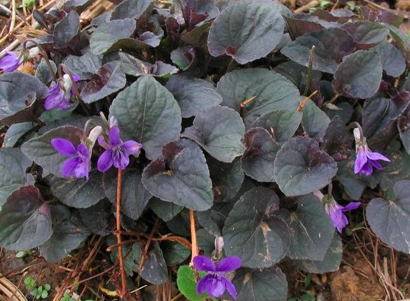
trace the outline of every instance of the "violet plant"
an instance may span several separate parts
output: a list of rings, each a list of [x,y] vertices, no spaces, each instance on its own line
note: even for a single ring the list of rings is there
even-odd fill
[[[111,11],[82,28],[79,17],[87,4],[72,2],[49,20],[47,35],[24,43],[27,50],[35,44],[50,56],[10,53],[0,61],[4,74],[0,75],[0,121],[6,132],[0,157],[3,175],[0,180],[0,246],[10,250],[28,250],[36,248],[46,260],[56,262],[66,257],[93,234],[102,236],[110,247],[113,263],[118,259],[122,298],[131,291],[125,281],[138,275],[146,282],[157,285],[170,281],[178,283],[178,288],[189,300],[202,300],[208,297],[241,300],[286,300],[288,287],[279,263],[286,259],[305,272],[324,273],[335,271],[341,263],[343,229],[365,219],[370,228],[383,242],[401,252],[410,253],[406,229],[410,229],[410,84],[408,80],[409,37],[400,31],[401,18],[386,11],[373,12],[369,8],[357,6],[356,11],[341,9],[331,12],[319,9],[309,14],[296,15],[280,3],[268,0],[250,1],[180,0],[171,4],[146,0],[123,0]],[[224,247],[220,258],[210,259],[214,237],[223,237]],[[23,57],[32,61],[36,74],[32,75],[15,70]],[[330,185],[336,190],[326,203],[321,197]],[[364,209],[351,211],[355,218],[351,221],[344,213],[361,205]],[[149,235],[163,238],[159,241],[148,239]],[[74,227],[76,233],[62,235]]]

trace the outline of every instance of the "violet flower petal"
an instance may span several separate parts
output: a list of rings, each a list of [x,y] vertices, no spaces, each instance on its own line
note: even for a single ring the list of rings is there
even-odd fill
[[[98,141],[99,145],[105,149],[109,149],[110,147],[110,146],[106,141],[105,139],[102,135],[98,137]]]
[[[78,157],[74,157],[67,159],[63,164],[61,169],[63,177],[68,178],[72,176],[74,174],[77,167],[80,162],[80,161]]]
[[[19,57],[16,53],[10,51],[6,51],[7,55],[1,59],[0,60],[0,69],[3,69],[3,72],[6,73],[15,71],[21,64]]]
[[[200,278],[197,284],[196,290],[198,295],[202,295],[205,291],[208,292],[208,287],[211,286],[212,286],[213,280],[210,274],[208,274],[201,278]]]
[[[112,154],[113,158],[112,157],[113,164],[115,167],[120,169],[123,170],[127,167],[130,161],[127,153],[124,152],[126,151],[120,148],[118,148],[114,150]]]
[[[233,298],[234,299],[238,298],[237,297],[237,294],[236,289],[232,282],[229,279],[225,278],[224,280],[226,289]]]
[[[117,146],[121,144],[120,133],[119,127],[118,126],[114,126],[110,128],[109,135],[110,145],[113,147]]]
[[[209,271],[214,272],[217,270],[213,261],[207,257],[202,255],[200,255],[194,257],[193,262],[196,269],[200,271]]]
[[[100,172],[104,172],[108,170],[113,164],[112,155],[112,150],[110,149],[105,150],[103,153],[99,158],[97,163],[97,167]]]
[[[60,138],[54,138],[56,139],[52,139],[51,142],[52,145],[61,155],[66,156],[72,156],[77,154],[77,152],[72,142],[66,139]]]
[[[86,181],[88,181],[89,169],[89,162],[87,161],[82,161],[82,163],[79,159],[80,162],[77,165],[75,169],[75,176],[78,178],[86,177]]]
[[[142,147],[142,144],[141,144],[137,142],[132,140],[129,140],[121,144],[121,147],[125,149],[129,154],[134,154],[138,152]]]
[[[241,262],[242,263],[240,258],[235,256],[231,256],[223,259],[219,262],[216,265],[216,271],[231,272],[237,269],[241,266]]]
[[[368,151],[367,153],[367,157],[371,160],[380,160],[384,161],[391,162],[391,160],[379,153],[375,152]]]
[[[359,208],[361,204],[361,202],[351,202],[343,208],[342,209],[343,212],[349,211]]]

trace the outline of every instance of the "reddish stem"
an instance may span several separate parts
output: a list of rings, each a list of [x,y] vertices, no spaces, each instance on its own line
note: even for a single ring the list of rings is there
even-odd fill
[[[126,292],[126,280],[124,264],[124,260],[122,252],[121,229],[121,205],[122,183],[122,170],[118,169],[117,189],[116,208],[116,233],[118,248],[117,257],[118,255],[121,277],[121,289],[120,296],[124,296]]]

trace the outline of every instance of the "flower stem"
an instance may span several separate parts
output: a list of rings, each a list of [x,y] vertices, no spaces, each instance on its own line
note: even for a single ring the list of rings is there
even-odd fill
[[[193,266],[193,260],[198,254],[198,249],[196,233],[195,219],[194,215],[194,211],[191,209],[189,209],[190,222],[191,238],[191,253],[192,253],[190,265]]]
[[[304,93],[305,96],[308,92],[310,87],[312,76],[312,68],[314,55],[315,49],[315,47],[314,44],[309,52],[309,64],[308,71],[305,88]]]
[[[121,229],[121,205],[122,183],[122,170],[118,169],[117,187],[116,208],[116,234],[118,247],[117,254],[119,261],[120,270],[121,276],[121,285],[122,285],[121,289],[120,296],[124,296],[126,291],[126,279],[124,265],[124,261],[122,252]]]
[[[40,53],[44,59],[46,63],[50,73],[54,81],[57,81],[57,78],[54,70],[52,66],[47,53],[36,41],[32,40],[26,40],[23,45],[23,49],[26,49],[26,44],[29,42],[34,44],[40,49]]]

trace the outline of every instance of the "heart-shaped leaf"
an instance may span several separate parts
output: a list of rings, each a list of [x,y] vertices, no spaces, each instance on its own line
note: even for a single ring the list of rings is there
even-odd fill
[[[43,201],[40,191],[35,186],[25,186],[14,192],[10,195],[6,202],[2,207],[2,211],[0,211],[0,244],[5,248],[9,250],[22,251],[28,250],[37,247],[47,241],[53,233],[52,224],[49,205]]]
[[[355,44],[351,35],[345,30],[338,28],[328,28],[322,30],[301,36],[281,49],[281,53],[288,57],[292,60],[306,67],[309,67],[309,53],[313,46],[315,46],[315,50],[312,63],[312,69],[333,74],[336,70],[338,65],[344,56],[355,51]]]
[[[178,75],[172,75],[165,87],[173,94],[181,109],[182,117],[187,118],[197,115],[202,110],[212,106],[220,104],[222,101],[222,97],[216,90],[214,86],[211,82],[202,79],[196,78],[190,76],[177,74]],[[182,90],[181,87],[185,87]]]
[[[250,1],[244,1],[228,6],[214,21],[210,29],[208,40],[209,53],[213,56],[229,55],[240,64],[244,64],[255,60],[265,56],[274,49],[279,42],[282,36],[284,28],[284,21],[279,11],[274,9],[269,4]]]
[[[151,76],[142,76],[135,82],[118,94],[114,100],[110,108],[110,116],[116,116],[122,134],[126,140],[135,140],[142,144],[148,158],[152,159],[160,157],[163,145],[178,138],[181,130],[181,114],[177,103],[171,93]]]
[[[370,48],[384,41],[389,32],[389,30],[383,25],[379,23],[376,23],[364,20],[344,24],[341,28],[349,32],[357,44],[359,49],[365,49]]]
[[[396,199],[397,200],[387,200],[380,198],[375,198],[371,200],[366,209],[366,217],[371,228],[380,239],[387,244],[398,250],[406,253],[410,253],[410,242],[408,234],[410,230],[410,181],[400,181],[395,184],[393,189]]]
[[[163,221],[167,222],[171,220],[176,216],[182,211],[184,207],[169,202],[165,202],[153,196],[150,200],[148,205],[154,213],[160,217]]]
[[[79,33],[80,31],[80,17],[76,11],[72,10],[59,22],[55,25],[53,34],[54,46],[57,48],[63,48],[67,47],[74,37],[75,38]]]
[[[200,296],[199,297],[196,291],[197,282],[194,270],[187,265],[183,265],[185,266],[180,266],[177,273],[177,282],[178,288],[185,297],[192,301],[200,301],[205,299],[209,297],[208,296],[205,292]],[[199,273],[203,275],[207,273],[205,272],[201,272]]]
[[[299,90],[288,80],[280,74],[260,68],[255,68],[251,69],[241,69],[228,73],[222,77],[218,83],[217,88],[218,92],[222,95],[223,100],[222,105],[230,107],[239,112],[241,111],[241,102],[253,98],[243,109],[243,118],[246,129],[249,129],[253,122],[262,115],[271,111],[284,109],[285,110],[296,110],[299,104]]]
[[[336,174],[337,170],[337,163],[325,152],[320,150],[317,141],[311,138],[305,137],[290,138],[288,142],[284,143],[282,147],[277,154],[274,164],[274,173],[275,179],[278,184],[280,189],[288,196],[294,196],[307,194],[316,191],[330,183],[332,179]]]
[[[164,146],[163,153],[163,158],[152,161],[144,170],[142,176],[142,182],[146,189],[155,196],[165,201],[171,202],[194,210],[201,211],[207,210],[212,206],[213,198],[212,185],[205,157],[198,145],[189,140],[177,140]]]
[[[291,237],[290,246],[288,256],[292,259],[306,259],[318,261],[323,261],[334,236],[334,228],[330,219],[325,211],[321,202],[313,193],[299,197],[297,201],[298,205],[296,212],[291,212],[281,209],[277,214],[284,219],[288,224]]]
[[[1,125],[6,125],[14,123],[12,117],[20,111],[30,106],[38,99],[43,99],[46,97],[48,90],[46,86],[36,77],[25,73],[15,72],[0,74],[0,115]],[[24,89],[20,88],[24,86]]]
[[[367,51],[361,50],[345,57],[335,72],[332,84],[336,93],[346,96],[356,98],[360,98],[364,99],[373,96],[378,91],[381,81],[383,71],[380,56],[376,53],[372,51]]]
[[[287,299],[288,285],[285,274],[281,271],[279,267],[275,266],[267,269],[253,269],[255,270],[247,269],[241,269],[235,273],[234,279],[232,281],[237,290],[238,293],[237,300],[255,301],[283,301]]]
[[[32,163],[21,151],[20,149],[14,148],[1,148],[0,151],[0,206],[2,206],[6,201],[8,197],[12,192],[25,185],[26,185],[26,170]]]
[[[92,76],[98,72],[102,65],[102,57],[95,55],[89,51],[79,57],[74,55],[70,55],[64,60],[64,64],[65,64],[73,74],[78,75],[83,80],[92,78]]]
[[[242,267],[258,268],[269,267],[284,257],[288,251],[289,241],[289,235],[287,225],[280,219],[271,214],[279,208],[279,198],[274,191],[264,187],[259,187],[250,190],[241,197],[235,204],[227,218],[223,229],[224,249],[227,256],[239,256],[242,260]]]
[[[326,113],[319,108],[312,100],[308,100],[304,105],[302,110],[303,114],[302,122],[302,126],[304,130],[310,138],[315,138],[320,141],[322,140],[328,127],[330,120]]]
[[[244,142],[246,149],[241,159],[242,167],[243,171],[249,176],[254,179],[261,182],[274,182],[274,162],[276,155],[280,148],[280,145],[274,141],[270,133],[266,130],[262,128],[253,128],[245,134]]]
[[[340,236],[336,233],[333,238],[332,242],[328,250],[325,255],[324,259],[320,261],[308,260],[296,260],[295,262],[297,267],[303,271],[310,273],[322,274],[325,273],[333,272],[338,270],[342,259],[343,251],[343,245]]]
[[[119,54],[121,61],[121,68],[126,74],[134,76],[148,75],[149,74],[155,76],[162,77],[166,77],[170,75],[178,72],[178,68],[168,64],[161,62],[163,61],[158,61],[153,64],[146,62],[140,60],[128,54],[120,52]]]
[[[256,119],[254,123],[252,124],[252,128],[261,127],[272,133],[275,141],[284,142],[293,136],[298,128],[302,119],[303,114],[301,112],[294,110],[295,111],[283,110],[276,110],[267,113]]]
[[[104,198],[105,196],[102,185],[102,174],[96,170],[92,170],[89,175],[89,179],[87,182],[84,178],[78,179],[75,178],[67,179],[52,176],[49,180],[50,186],[53,193],[56,198],[61,202],[66,205],[70,207],[79,208],[86,208],[94,205]]]
[[[151,0],[127,0],[123,1],[117,5],[112,13],[111,20],[131,18],[135,19],[139,19],[147,10],[150,6],[153,1]]]
[[[50,239],[39,247],[40,253],[47,261],[56,262],[68,256],[70,252],[79,246],[91,233],[83,225],[79,216],[78,212],[71,212],[67,207],[60,205],[53,205],[51,208],[51,212],[53,223],[53,234]]]
[[[71,126],[62,126],[64,127],[59,127],[47,132],[40,136],[31,139],[22,145],[21,150],[27,157],[43,167],[46,171],[58,176],[61,176],[61,164],[68,159],[64,156],[63,156],[57,152],[51,144],[51,140],[55,138],[63,138],[72,142],[75,147],[80,143],[83,136],[83,130],[79,128]]]
[[[126,39],[130,37],[136,29],[136,20],[129,18],[118,20],[113,20],[102,24],[92,33],[90,41],[90,47],[93,54],[98,55],[103,54],[109,50],[116,43],[122,39]]]
[[[402,53],[397,48],[387,41],[384,41],[372,49],[377,51],[381,57],[381,62],[384,70],[387,74],[391,76],[396,77],[400,76],[405,70],[406,62],[405,64],[405,59]]]
[[[122,179],[121,211],[133,220],[137,220],[142,214],[149,200],[152,196],[144,187],[141,182],[141,171],[132,168],[128,168],[123,172]],[[105,193],[112,203],[116,204],[117,188],[117,172],[114,168],[104,174],[104,185]]]
[[[226,163],[230,163],[237,157],[242,154],[244,150],[244,146],[241,141],[245,132],[245,128],[241,118],[237,112],[229,108],[220,106],[213,106],[201,111],[195,118],[193,122],[193,126],[186,129],[182,135],[184,137],[192,139],[205,149],[209,154],[218,160]]]
[[[350,157],[351,151],[351,146],[353,141],[353,137],[347,130],[345,125],[340,117],[337,114],[332,120],[327,128],[326,132],[323,139],[323,143],[321,146],[322,150],[326,151],[336,162],[345,161]]]
[[[92,103],[105,97],[123,88],[126,84],[126,80],[125,73],[121,70],[121,66],[120,62],[114,61],[115,62],[110,62],[104,65],[99,69],[97,74],[92,77],[91,81],[88,81],[85,87],[81,92],[81,97],[85,103]]]

